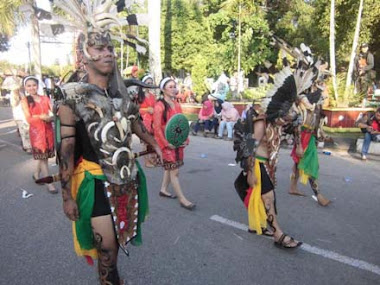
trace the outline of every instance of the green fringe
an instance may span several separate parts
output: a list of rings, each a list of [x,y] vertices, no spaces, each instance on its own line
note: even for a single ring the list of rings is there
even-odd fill
[[[142,243],[142,229],[141,225],[149,214],[149,204],[147,188],[146,177],[142,168],[139,162],[136,159],[136,165],[138,169],[138,179],[139,183],[138,192],[138,213],[137,230],[137,234],[135,238],[131,241],[132,245],[137,246],[141,245]]]
[[[302,158],[299,163],[298,168],[304,171],[305,174],[315,179],[318,179],[319,175],[319,167],[318,154],[316,144],[316,139],[314,135],[311,135],[310,140],[307,147],[303,157]]]
[[[79,187],[78,192],[76,199],[77,204],[79,209],[79,219],[75,223],[77,239],[79,244],[82,249],[89,250],[94,248],[94,241],[92,228],[91,223],[91,217],[93,210],[94,202],[95,178],[103,181],[107,180],[105,175],[92,175],[89,171],[85,171],[85,176]]]

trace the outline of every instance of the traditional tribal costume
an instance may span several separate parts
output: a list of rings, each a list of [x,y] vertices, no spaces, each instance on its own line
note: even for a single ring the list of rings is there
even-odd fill
[[[243,125],[240,121],[235,128],[235,133],[236,139],[234,143],[234,148],[237,152],[236,161],[241,163],[243,171],[235,182],[235,186],[239,194],[248,209],[249,230],[258,234],[272,235],[274,238],[275,245],[284,248],[296,248],[302,244],[283,232],[280,227],[278,222],[274,189],[276,185],[275,175],[281,139],[282,127],[292,121],[296,114],[296,110],[295,103],[298,95],[311,86],[312,78],[315,76],[313,72],[300,73],[291,71],[290,67],[286,65],[275,77],[274,87],[267,94],[262,103],[262,109],[265,113],[254,118],[253,110],[248,110],[247,119]],[[255,129],[257,125],[259,129]]]
[[[70,158],[73,153],[75,166],[71,178],[71,196],[77,203],[80,215],[73,224],[74,244],[77,255],[95,258],[99,258],[99,272],[101,284],[120,284],[116,264],[117,256],[104,255],[107,245],[103,246],[103,237],[94,230],[92,224],[92,218],[111,215],[118,244],[127,254],[126,245],[130,240],[135,244],[141,244],[141,225],[148,213],[148,201],[145,176],[131,148],[132,136],[132,127],[138,125],[143,132],[145,129],[140,118],[138,105],[132,102],[137,90],[136,85],[150,88],[140,81],[133,79],[123,81],[113,56],[113,71],[109,73],[108,88],[102,89],[96,85],[87,83],[87,75],[82,78],[80,82],[73,82],[65,84],[62,88],[62,97],[58,99],[56,108],[59,118],[56,122],[58,147],[60,162],[62,189],[67,183],[64,176],[70,163]],[[115,1],[62,1],[54,0],[53,3],[68,14],[76,28],[81,31],[78,42],[79,53],[87,62],[95,62],[102,59],[102,55],[99,57],[91,56],[87,49],[93,47],[106,48],[109,55],[112,35],[110,28],[115,26],[121,28],[120,19],[117,18]],[[61,112],[70,110],[76,120],[71,124],[66,123],[67,119]],[[69,143],[75,136],[75,146]]]
[[[321,115],[323,100],[322,89],[318,88],[315,92],[309,92],[305,98],[301,101],[300,105],[301,113],[300,117],[302,124],[294,131],[295,139],[295,143],[292,151],[291,156],[295,164],[293,168],[293,172],[291,176],[291,183],[295,188],[299,177],[302,184],[306,184],[309,181],[311,187],[316,197],[319,204],[326,207],[330,202],[320,192],[317,180],[319,177],[319,164],[317,148],[317,142],[323,140],[325,137],[322,127],[325,118]],[[290,194],[303,195],[302,193],[294,192]],[[302,157],[298,152],[303,152]]]
[[[235,187],[240,197],[243,201],[248,210],[249,230],[260,234],[267,234],[267,222],[271,223],[271,218],[268,218],[262,196],[275,189],[276,184],[275,175],[280,144],[281,132],[281,127],[276,125],[275,120],[280,119],[288,114],[292,106],[296,99],[296,85],[294,77],[289,68],[285,68],[276,76],[275,87],[269,91],[264,101],[264,108],[265,114],[258,115],[252,107],[247,113],[247,118],[243,124],[240,120],[235,127],[235,133],[234,150],[237,151],[236,161],[241,163],[243,170],[235,182]],[[266,146],[268,150],[268,158],[259,156],[255,153],[259,143],[253,138],[254,130],[254,123],[263,119],[266,126],[265,128]],[[257,179],[257,181],[253,188],[249,188],[247,180],[247,173],[251,167]]]
[[[298,178],[300,177],[301,183],[306,184],[308,180],[311,187],[320,205],[325,206],[331,202],[320,193],[317,181],[319,174],[319,165],[317,149],[317,141],[322,141],[325,137],[322,127],[324,122],[324,118],[321,113],[324,100],[322,93],[324,88],[322,85],[324,76],[319,70],[319,66],[321,65],[321,61],[314,62],[309,48],[302,44],[300,49],[304,50],[305,60],[299,60],[297,67],[296,73],[305,74],[309,74],[314,85],[304,89],[298,96],[298,103],[299,117],[297,121],[298,125],[294,129],[295,143],[291,155],[295,163],[291,177],[291,184],[293,188],[288,193],[298,195],[304,195],[296,189]],[[316,90],[311,91],[312,88]]]

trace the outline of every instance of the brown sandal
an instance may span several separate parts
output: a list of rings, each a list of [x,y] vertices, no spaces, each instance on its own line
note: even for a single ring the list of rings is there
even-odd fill
[[[279,239],[278,241],[274,241],[275,246],[279,247],[280,248],[289,249],[293,249],[298,247],[302,245],[303,243],[301,241],[297,242],[295,246],[291,246],[289,245],[293,242],[295,242],[294,238],[284,233],[283,233]],[[285,238],[288,237],[289,237],[289,239],[286,243],[285,241]]]

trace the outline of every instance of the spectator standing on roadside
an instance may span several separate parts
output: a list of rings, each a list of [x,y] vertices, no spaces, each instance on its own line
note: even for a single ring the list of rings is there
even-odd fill
[[[369,112],[363,115],[362,117],[357,120],[356,125],[357,127],[361,128],[361,130],[364,134],[364,138],[361,155],[362,160],[366,160],[367,158],[368,153],[371,141],[380,142],[380,108],[378,108],[375,113],[373,116],[373,114]]]

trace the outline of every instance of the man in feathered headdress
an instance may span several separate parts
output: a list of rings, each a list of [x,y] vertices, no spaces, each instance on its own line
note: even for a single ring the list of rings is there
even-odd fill
[[[326,138],[322,128],[324,121],[322,117],[322,108],[324,100],[322,93],[325,87],[324,80],[326,74],[324,70],[326,67],[322,60],[314,61],[310,48],[304,44],[301,44],[300,48],[303,53],[297,60],[297,64],[294,73],[296,81],[297,91],[297,103],[299,115],[292,128],[295,138],[295,144],[291,155],[295,163],[291,179],[291,185],[289,193],[293,195],[305,196],[297,188],[297,183],[300,176],[301,182],[305,184],[309,182],[319,204],[323,206],[327,206],[331,202],[320,193],[317,181],[319,174],[319,168],[318,155],[316,145],[316,138],[323,140]],[[287,65],[285,57],[284,64]]]
[[[119,27],[116,11],[115,1],[55,1],[53,3],[66,12],[78,25],[81,31],[78,41],[78,58],[84,67],[85,75],[80,81],[65,84],[62,89],[63,94],[57,109],[58,120],[56,125],[60,173],[64,212],[69,219],[73,221],[74,246],[78,255],[87,257],[88,262],[92,262],[92,258],[98,258],[99,279],[101,284],[121,284],[117,268],[118,247],[126,251],[125,247],[128,242],[141,243],[141,224],[148,213],[147,197],[145,177],[131,148],[132,132],[138,136],[149,145],[161,156],[161,152],[154,139],[146,132],[139,115],[139,107],[131,101],[136,89],[127,86],[144,84],[135,80],[123,82],[117,67],[113,44],[111,26]]]
[[[275,85],[273,89],[269,91],[263,103],[263,114],[254,113],[252,108],[248,113],[244,124],[240,123],[235,125],[235,135],[234,148],[237,152],[236,161],[241,163],[243,170],[235,182],[235,187],[240,197],[243,201],[248,211],[249,231],[273,237],[275,245],[282,248],[290,249],[299,247],[302,243],[285,234],[280,227],[277,217],[274,189],[276,185],[275,174],[276,170],[278,153],[280,145],[282,127],[292,120],[292,107],[297,98],[297,90],[296,81],[289,67],[285,67],[275,78]]]
[[[317,141],[322,141],[327,138],[322,128],[324,121],[324,117],[321,115],[324,98],[322,93],[325,87],[323,81],[317,81],[312,88],[307,94],[299,103],[301,111],[300,114],[300,124],[294,129],[295,143],[291,155],[294,162],[293,171],[291,177],[291,183],[289,193],[293,195],[306,196],[298,190],[297,185],[299,178],[301,178],[301,182],[305,184],[309,181],[311,187],[318,202],[322,206],[326,206],[331,202],[321,194],[317,180],[319,176],[319,163],[317,149]]]

